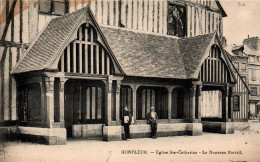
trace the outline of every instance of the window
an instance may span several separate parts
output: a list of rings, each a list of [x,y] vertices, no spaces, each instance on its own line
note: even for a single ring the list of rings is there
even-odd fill
[[[234,65],[237,70],[239,70],[239,63],[238,62],[234,62]]]
[[[39,12],[44,13],[54,14],[58,15],[62,15],[68,12],[69,6],[69,4],[67,0],[41,0],[39,3]]]
[[[186,36],[186,8],[182,6],[170,4],[168,8],[168,34],[170,35],[179,36],[177,37],[182,37]]]
[[[255,70],[252,70],[251,73],[251,79],[252,81],[256,81],[256,77]]]
[[[240,111],[240,97],[237,95],[236,94],[233,98],[233,103],[234,107],[233,111]]]
[[[253,96],[257,96],[257,87],[252,87],[250,89],[252,97]]]
[[[241,63],[241,71],[245,72],[246,70],[246,63]]]

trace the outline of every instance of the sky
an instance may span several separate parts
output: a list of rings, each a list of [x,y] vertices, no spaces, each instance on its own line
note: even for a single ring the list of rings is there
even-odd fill
[[[221,4],[228,16],[224,18],[223,19],[224,36],[225,36],[227,40],[227,44],[232,44],[241,45],[244,39],[248,37],[248,34],[250,37],[254,37],[258,36],[260,39],[260,0],[220,0]]]

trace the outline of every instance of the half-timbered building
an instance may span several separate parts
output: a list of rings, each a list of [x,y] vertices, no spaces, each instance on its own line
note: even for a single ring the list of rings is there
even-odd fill
[[[203,0],[199,1],[161,0],[115,0],[79,1],[46,0],[37,2],[21,0],[3,1],[5,6],[1,21],[6,20],[1,26],[2,39],[1,44],[1,121],[6,124],[16,124],[16,127],[10,127],[9,131],[15,133],[21,138],[51,144],[65,144],[67,137],[101,137],[108,141],[121,139],[123,132],[121,125],[122,111],[124,107],[128,106],[134,119],[133,123],[130,128],[131,138],[149,137],[150,127],[146,122],[145,116],[153,105],[159,117],[158,136],[189,135],[201,135],[202,131],[213,131],[223,133],[234,133],[233,112],[233,93],[237,80],[230,61],[222,46],[222,19],[226,14],[218,1]]]

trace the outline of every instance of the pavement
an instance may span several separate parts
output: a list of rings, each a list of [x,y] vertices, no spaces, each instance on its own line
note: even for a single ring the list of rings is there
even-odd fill
[[[181,161],[198,162],[208,161],[212,162],[227,161],[241,161],[260,162],[260,122],[250,122],[250,131],[238,132],[238,131],[233,134],[226,134],[204,133],[200,136],[185,136],[163,137],[155,139],[146,138],[132,139],[129,141],[124,141],[106,142],[99,139],[88,140],[84,139],[72,139],[68,140],[67,145],[50,146],[16,141],[17,142],[7,142],[1,145],[2,151],[0,157],[0,161],[7,162],[34,162],[38,161],[43,162],[75,162],[73,161],[82,162],[127,162],[143,161],[156,162],[162,161],[163,162],[177,162]]]

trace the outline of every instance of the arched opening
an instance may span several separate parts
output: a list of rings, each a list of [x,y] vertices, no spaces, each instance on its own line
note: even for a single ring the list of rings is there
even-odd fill
[[[186,88],[175,88],[174,90],[173,88],[172,95],[172,102],[173,100],[172,109],[172,118],[175,119],[184,119],[187,115],[185,111],[187,110],[185,109],[187,106],[186,104],[188,103],[188,99],[187,92],[185,89]]]
[[[120,117],[121,121],[123,117],[123,112],[125,107],[127,106],[133,116],[133,92],[130,86],[128,86],[122,85],[120,91]]]
[[[18,87],[18,101],[19,117],[20,121],[25,122],[40,122],[42,121],[41,102],[42,104],[41,95],[41,88],[39,83],[32,83],[28,84],[20,85]]]
[[[139,87],[137,91],[137,119],[140,120],[145,119],[148,112],[150,112],[150,107],[155,107],[155,112],[156,110],[159,119],[167,119],[168,117],[168,93],[167,89],[160,87]]]
[[[103,82],[99,81],[94,81],[75,79],[71,79],[73,80],[68,80],[65,85],[65,101],[64,99],[65,105],[65,111],[64,115],[65,121],[65,126],[67,130],[67,133],[68,137],[72,137],[72,125],[79,124],[93,124],[104,123],[105,103],[105,86]]]

